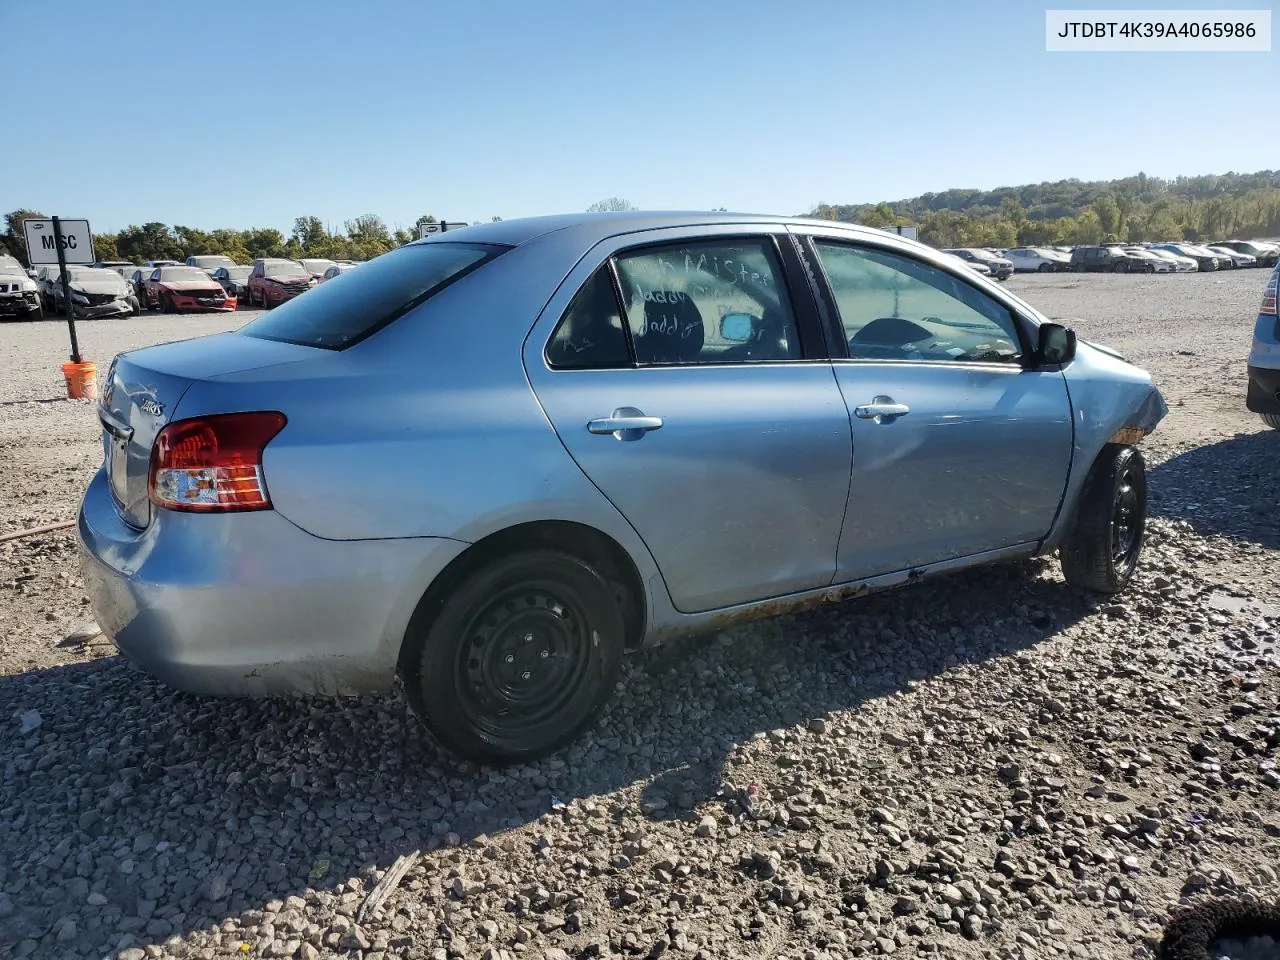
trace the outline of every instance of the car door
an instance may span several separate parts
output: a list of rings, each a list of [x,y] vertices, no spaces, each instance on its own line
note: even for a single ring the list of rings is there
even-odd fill
[[[786,228],[753,226],[749,234],[728,230],[667,230],[616,238],[599,246],[577,266],[545,309],[525,346],[525,365],[533,389],[571,457],[636,530],[654,557],[677,611],[704,611],[827,585],[832,580],[851,467],[851,427],[829,363],[813,303],[794,250],[785,248]]]
[[[1035,369],[1030,360],[1030,330],[1010,302],[974,279],[920,257],[908,248],[853,242],[843,235],[807,236],[802,244],[828,312],[831,334],[844,358],[833,357],[833,369],[851,416],[854,456],[850,498],[838,552],[837,580],[850,580],[1035,543],[1050,531],[1064,493],[1073,447],[1072,415],[1064,377],[1058,369]]]

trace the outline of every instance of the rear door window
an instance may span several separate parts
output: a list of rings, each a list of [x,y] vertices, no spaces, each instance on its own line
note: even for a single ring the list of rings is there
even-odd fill
[[[353,273],[349,282],[320,285],[276,307],[273,311],[243,326],[239,332],[250,336],[336,350],[345,349],[386,326],[452,282],[483,265],[509,248],[490,244],[430,242],[405,246],[373,259]]]

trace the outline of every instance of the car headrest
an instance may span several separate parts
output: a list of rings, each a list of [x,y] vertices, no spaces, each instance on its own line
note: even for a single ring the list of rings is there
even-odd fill
[[[643,328],[636,340],[637,359],[641,362],[687,362],[697,359],[703,347],[705,338],[705,325],[700,310],[687,294],[671,291],[655,291],[645,303]]]
[[[864,325],[851,339],[850,343],[865,343],[881,345],[901,345],[925,339],[933,335],[930,330],[904,318],[888,317],[876,319]]]

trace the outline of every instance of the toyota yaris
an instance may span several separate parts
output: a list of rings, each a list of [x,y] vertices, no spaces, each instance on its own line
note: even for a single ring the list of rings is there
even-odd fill
[[[633,213],[542,218],[477,225],[406,245],[231,332],[124,353],[112,363],[99,407],[105,459],[84,496],[78,526],[89,593],[100,623],[122,652],[172,686],[202,694],[357,693],[386,689],[399,673],[413,709],[449,748],[480,761],[505,762],[536,757],[564,744],[590,723],[614,687],[626,650],[770,613],[859,595],[951,570],[1057,551],[1068,582],[1107,594],[1124,588],[1139,561],[1147,500],[1143,459],[1135,446],[1167,412],[1150,376],[934,249],[884,232],[832,223],[732,215]]]

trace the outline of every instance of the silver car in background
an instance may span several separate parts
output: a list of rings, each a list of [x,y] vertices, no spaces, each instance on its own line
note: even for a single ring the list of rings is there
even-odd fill
[[[387,689],[399,673],[414,711],[449,749],[499,764],[537,757],[567,742],[590,722],[614,688],[625,651],[674,637],[897,586],[950,570],[1058,551],[1069,583],[1109,594],[1131,578],[1143,543],[1147,481],[1137,444],[1167,412],[1148,375],[945,255],[902,237],[850,225],[743,215],[626,213],[499,221],[406,244],[232,332],[123,353],[111,364],[100,405],[105,460],[86,491],[78,521],[87,588],[100,624],[123,653],[172,686],[202,694],[357,693]]]

